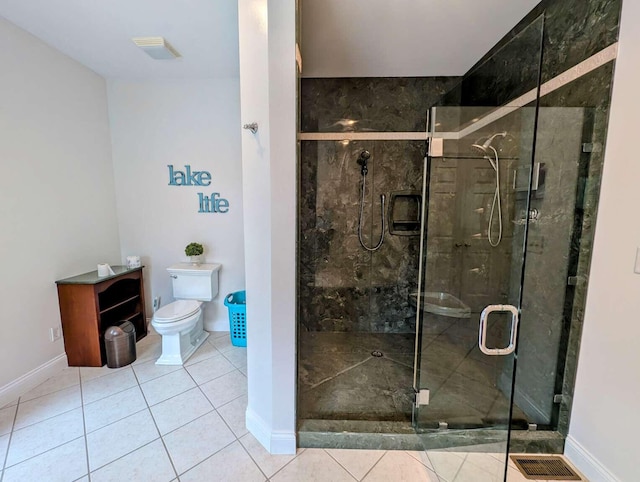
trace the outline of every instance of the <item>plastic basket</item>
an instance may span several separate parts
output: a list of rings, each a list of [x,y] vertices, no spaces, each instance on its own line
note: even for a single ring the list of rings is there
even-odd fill
[[[227,295],[223,304],[228,307],[230,327],[230,333],[231,341],[234,346],[247,347],[246,332],[246,291],[238,291]]]

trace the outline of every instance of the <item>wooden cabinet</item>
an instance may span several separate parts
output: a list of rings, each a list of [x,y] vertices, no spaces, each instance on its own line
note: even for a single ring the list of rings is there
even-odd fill
[[[104,337],[105,329],[128,320],[134,324],[136,332],[136,342],[147,335],[144,296],[142,267],[130,269],[123,266],[113,266],[114,275],[106,277],[98,277],[96,271],[57,281],[58,294],[65,348],[70,366],[87,366],[100,367],[106,363]]]

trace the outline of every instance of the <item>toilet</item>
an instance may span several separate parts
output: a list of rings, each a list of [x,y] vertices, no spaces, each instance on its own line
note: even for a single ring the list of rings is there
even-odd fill
[[[154,313],[151,324],[155,330],[162,338],[162,353],[156,362],[157,365],[183,365],[187,360],[202,344],[210,334],[204,330],[203,313],[203,302],[211,301],[218,294],[218,283],[220,264],[200,264],[178,263],[167,268],[172,282],[175,301],[161,308]]]

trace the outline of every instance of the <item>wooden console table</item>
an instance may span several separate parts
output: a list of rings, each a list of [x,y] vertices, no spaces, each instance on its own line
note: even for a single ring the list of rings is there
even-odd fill
[[[130,269],[124,266],[112,266],[114,275],[99,278],[96,271],[56,281],[57,286],[65,349],[70,366],[87,366],[100,367],[106,363],[104,336],[105,330],[109,327],[129,320],[136,328],[136,342],[147,335],[142,267]]]

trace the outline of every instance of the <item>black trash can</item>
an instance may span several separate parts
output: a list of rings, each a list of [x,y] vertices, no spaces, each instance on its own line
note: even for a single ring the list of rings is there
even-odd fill
[[[135,327],[131,322],[127,321],[118,326],[112,326],[106,329],[104,337],[107,361],[108,368],[119,368],[130,364],[136,360],[136,338]]]

